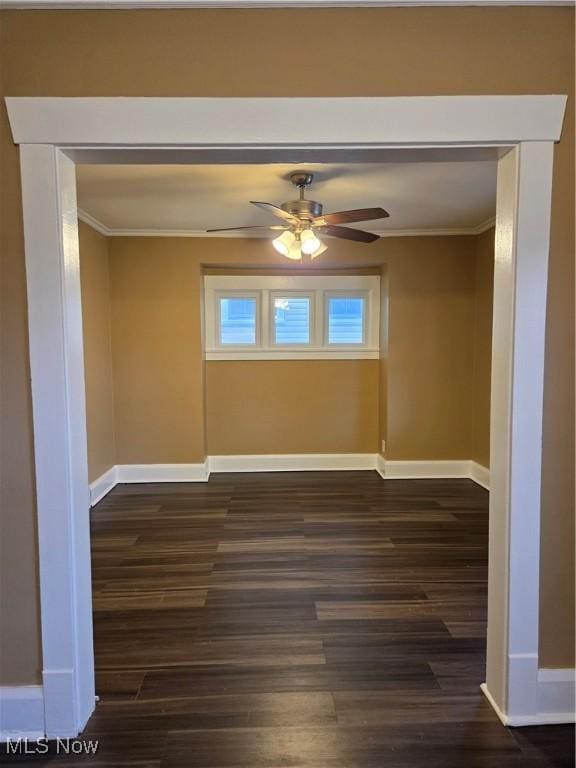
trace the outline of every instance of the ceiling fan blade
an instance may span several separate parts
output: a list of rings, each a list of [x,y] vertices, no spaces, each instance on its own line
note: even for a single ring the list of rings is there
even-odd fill
[[[254,205],[280,218],[289,223],[294,224],[299,222],[299,219],[295,216],[289,213],[283,209],[275,205],[266,202],[250,201]]]
[[[285,230],[287,227],[280,225],[276,225],[260,226],[256,225],[254,226],[250,226],[234,227],[224,228],[210,229],[206,230],[207,233],[211,233],[231,231],[247,230],[260,231],[274,231]]]
[[[343,211],[325,214],[316,218],[313,223],[318,226],[325,224],[342,224],[386,218],[389,217],[389,213],[382,208],[378,207],[376,208],[367,208]]]
[[[364,231],[346,227],[330,225],[326,225],[315,228],[321,233],[333,237],[356,241],[359,242],[370,243],[379,239],[379,235]]]

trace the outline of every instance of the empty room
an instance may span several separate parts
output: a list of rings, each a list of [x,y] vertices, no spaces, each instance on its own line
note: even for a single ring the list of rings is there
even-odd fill
[[[233,768],[415,766],[574,766],[574,531],[573,8],[542,2],[541,7],[387,7],[310,7],[215,8],[123,7],[49,2],[44,10],[11,0],[1,12],[6,114],[3,119],[3,470],[0,666],[1,759],[16,764]],[[296,28],[287,69],[277,68],[276,45],[287,30]]]

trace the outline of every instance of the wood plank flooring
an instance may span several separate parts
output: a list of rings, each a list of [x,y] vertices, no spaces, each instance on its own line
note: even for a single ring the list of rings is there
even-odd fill
[[[487,558],[487,493],[469,480],[384,481],[374,472],[213,475],[207,484],[118,485],[92,512],[95,651],[99,704],[83,736],[100,740],[95,757],[28,760],[29,764],[128,766],[149,768],[544,768],[574,766],[573,731],[568,726],[509,730],[502,726],[478,689],[484,678]]]

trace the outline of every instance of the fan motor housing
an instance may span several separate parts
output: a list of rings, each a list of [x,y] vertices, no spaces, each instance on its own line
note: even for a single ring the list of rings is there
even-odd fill
[[[311,220],[321,215],[323,208],[322,204],[316,201],[310,200],[296,200],[286,202],[281,205],[281,208],[291,214],[305,220]]]

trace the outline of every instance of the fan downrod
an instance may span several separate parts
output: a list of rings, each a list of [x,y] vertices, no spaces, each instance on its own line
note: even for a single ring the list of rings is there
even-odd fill
[[[305,189],[310,186],[313,180],[313,173],[302,171],[298,171],[290,174],[289,178],[292,184],[298,188],[300,193],[298,200],[285,202],[280,206],[286,211],[297,217],[305,225],[322,214],[322,206],[319,202],[305,199],[304,197]]]

